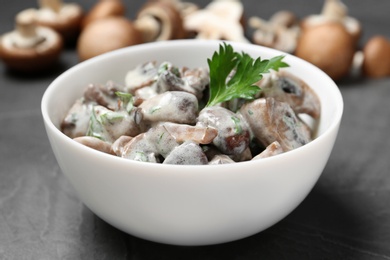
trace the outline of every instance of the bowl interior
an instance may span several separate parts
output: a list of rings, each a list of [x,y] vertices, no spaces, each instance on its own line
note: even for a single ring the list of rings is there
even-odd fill
[[[126,73],[138,65],[150,61],[155,61],[159,63],[165,61],[169,61],[178,66],[197,67],[202,66],[207,68],[207,61],[218,48],[221,42],[216,41],[184,40],[177,41],[173,41],[144,44],[123,49],[99,56],[81,63],[70,69],[61,75],[50,85],[45,94],[42,101],[42,110],[44,118],[53,123],[56,128],[58,128],[62,119],[74,101],[81,96],[88,83],[104,83],[111,80],[123,85]],[[291,55],[286,54],[285,60],[291,67],[286,69],[301,78],[309,84],[319,96],[321,101],[322,111],[321,118],[318,127],[318,135],[324,133],[329,127],[340,119],[343,107],[342,97],[337,87],[333,81],[318,69],[310,64]],[[243,51],[255,58],[260,56],[265,59],[281,54],[281,52],[267,48],[249,44],[231,43],[234,47],[236,51]],[[61,97],[61,102],[57,102],[59,97]]]

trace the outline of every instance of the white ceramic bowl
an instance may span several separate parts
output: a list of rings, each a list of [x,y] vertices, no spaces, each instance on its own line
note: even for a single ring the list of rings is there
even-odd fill
[[[322,109],[317,139],[304,146],[283,154],[260,160],[224,165],[191,166],[165,165],[132,161],[99,152],[82,145],[65,136],[59,129],[60,122],[73,102],[82,95],[85,86],[90,82],[103,83],[110,79],[123,83],[126,72],[141,63],[153,60],[160,62],[170,61],[179,66],[207,66],[206,60],[218,49],[220,41],[181,40],[140,45],[119,50],[88,60],[73,67],[55,79],[45,92],[42,101],[42,112],[45,126],[53,151],[63,172],[74,187],[83,203],[104,220],[119,229],[138,237],[157,242],[180,245],[207,245],[237,240],[257,233],[280,221],[301,203],[316,183],[326,164],[336,139],[343,110],[343,100],[338,88],[326,74],[310,64],[288,54],[285,59],[290,65],[289,71],[305,80],[320,97]],[[249,44],[231,43],[236,51],[243,51],[255,57],[269,58],[276,55],[281,55],[278,51]]]

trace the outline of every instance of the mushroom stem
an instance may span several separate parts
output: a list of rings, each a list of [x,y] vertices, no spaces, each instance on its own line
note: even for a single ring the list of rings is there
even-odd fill
[[[161,25],[157,20],[157,19],[150,15],[146,15],[139,17],[134,23],[135,27],[142,33],[142,37],[145,43],[146,42],[150,42],[157,38],[159,34],[161,31]]]
[[[347,13],[348,13],[346,5],[344,4],[339,0],[326,0],[323,7],[322,11],[322,15],[328,18],[340,21],[347,17]]]
[[[25,10],[26,11],[19,13],[16,17],[16,28],[19,33],[24,37],[33,37],[37,35],[36,30],[35,15],[35,11],[33,9]]]
[[[20,48],[31,48],[36,46],[45,40],[44,37],[40,36],[36,31],[35,10],[33,9],[28,9],[24,11],[19,13],[16,17],[16,31],[13,38],[13,44]]]
[[[39,0],[39,4],[40,8],[47,8],[54,11],[54,12],[59,13],[61,9],[63,4],[62,0]]]

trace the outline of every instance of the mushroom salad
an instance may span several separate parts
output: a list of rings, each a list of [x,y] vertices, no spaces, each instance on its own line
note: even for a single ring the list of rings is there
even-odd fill
[[[253,59],[247,54],[235,52],[231,46],[224,43],[208,62],[209,68],[180,68],[169,62],[158,63],[152,62],[141,64],[127,73],[124,85],[109,81],[104,84],[89,84],[82,97],[75,102],[66,115],[61,125],[61,130],[76,141],[97,150],[128,159],[145,162],[168,164],[188,164],[199,165],[232,163],[270,157],[303,146],[312,140],[313,130],[300,118],[300,114],[305,114],[317,120],[320,115],[320,103],[316,94],[305,82],[288,72],[278,69],[289,66],[283,62],[283,56],[278,56],[269,60]],[[262,73],[268,73],[264,78]]]

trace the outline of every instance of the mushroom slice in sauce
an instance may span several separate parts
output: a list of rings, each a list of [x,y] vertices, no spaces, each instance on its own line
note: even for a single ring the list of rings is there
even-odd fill
[[[115,154],[111,147],[111,144],[110,144],[99,139],[94,137],[88,136],[80,136],[82,137],[77,137],[72,140],[74,140],[84,145],[99,151],[110,154],[115,155]]]
[[[267,146],[265,150],[253,158],[252,160],[260,159],[269,157],[280,154],[284,152],[283,149],[279,143],[279,142],[276,141]]]
[[[208,70],[205,68],[196,68],[192,69],[185,68],[182,72],[182,77],[187,84],[192,88],[199,100],[203,97],[203,92],[209,84],[210,81],[209,74]]]
[[[301,121],[295,114],[291,107],[287,103],[278,101],[273,98],[260,98],[243,105],[240,109],[239,112],[248,124],[254,136],[262,145],[267,146],[273,142],[278,141],[285,152],[299,147],[307,143],[312,139],[310,137],[311,133],[310,128]]]
[[[93,107],[88,130],[87,135],[96,137],[105,141],[112,143],[122,135],[137,136],[140,132],[140,128],[137,121],[137,109],[132,110],[130,114],[126,110],[113,111],[98,105]]]
[[[157,76],[157,71],[156,63],[154,62],[148,62],[146,63],[138,66],[132,70],[128,71],[125,77],[125,86],[126,84],[125,90],[126,92],[133,93],[138,89],[142,88],[143,87],[152,85],[155,81]]]
[[[156,84],[156,88],[158,93],[162,93],[168,91],[184,91],[195,95],[199,99],[201,99],[204,90],[209,83],[209,75],[206,69],[196,68],[198,69],[184,69],[180,70],[169,62],[165,62],[160,65],[158,72],[160,73]]]
[[[204,165],[208,164],[208,162],[207,158],[202,149],[197,143],[191,141],[187,141],[182,144],[174,149],[172,151],[165,159],[162,164],[168,164],[189,165]]]
[[[61,131],[65,134],[71,138],[79,137],[86,135],[89,125],[89,123],[92,112],[93,106],[97,103],[89,102],[85,102],[85,98],[80,98],[74,103],[61,123]]]
[[[305,82],[291,74],[285,71],[280,71],[273,73],[259,83],[262,90],[261,95],[266,98],[270,97],[274,98],[279,101],[288,103],[296,113],[304,113],[309,115],[314,118],[318,118],[320,114],[320,103],[319,99],[317,95]]]
[[[177,142],[181,143],[187,140],[190,140],[196,143],[201,144],[207,144],[211,143],[216,136],[217,136],[218,132],[215,128],[208,127],[194,126],[182,124],[168,123],[164,123],[163,125],[166,130],[173,136],[174,136]]]
[[[227,164],[234,163],[236,162],[227,155],[221,154],[217,154],[219,155],[216,155],[210,160],[208,164],[210,165]]]
[[[157,95],[149,99],[144,101],[139,107],[142,111],[143,117],[145,121],[150,123],[163,122],[170,122],[186,124],[195,124],[198,113],[198,101],[196,97],[192,94],[186,92],[178,91],[169,91],[164,93]]]
[[[115,155],[120,156],[123,154],[125,146],[134,138],[130,136],[121,136],[111,145],[111,149]]]
[[[104,106],[112,110],[114,110],[118,108],[118,98],[116,94],[114,94],[118,91],[120,91],[124,88],[111,81],[110,81],[105,84],[89,84],[86,89],[84,93],[84,97],[86,101],[93,101],[102,106]]]
[[[250,132],[246,124],[240,116],[227,109],[220,107],[215,106],[213,107],[207,107],[201,110],[198,119],[197,125],[203,126],[212,127],[218,130],[218,134],[216,138],[214,138],[213,143],[219,150],[225,154],[230,155],[241,154],[244,150],[248,148],[249,143],[250,139]]]

